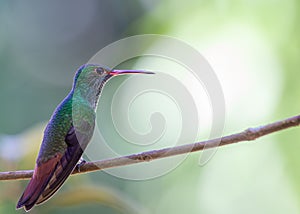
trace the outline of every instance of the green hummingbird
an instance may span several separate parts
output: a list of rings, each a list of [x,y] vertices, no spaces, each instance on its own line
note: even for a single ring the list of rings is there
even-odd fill
[[[85,64],[78,69],[75,75],[72,89],[66,97],[58,106],[55,110],[45,129],[43,139],[37,159],[33,175],[17,204],[16,209],[24,207],[27,212],[34,206],[46,201],[60,188],[79,162],[85,149],[92,137],[95,125],[96,109],[101,92],[106,82],[113,77],[118,75],[139,73],[146,74],[153,74],[153,72],[134,70],[112,70],[93,64]]]

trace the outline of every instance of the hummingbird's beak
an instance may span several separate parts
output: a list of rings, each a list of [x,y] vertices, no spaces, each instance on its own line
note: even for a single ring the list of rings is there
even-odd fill
[[[109,74],[114,76],[118,75],[127,74],[155,74],[154,72],[139,70],[113,70],[112,72],[111,70]]]

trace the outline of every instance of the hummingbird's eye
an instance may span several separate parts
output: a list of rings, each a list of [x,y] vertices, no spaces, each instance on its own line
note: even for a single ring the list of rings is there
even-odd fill
[[[94,70],[100,75],[101,75],[105,72],[103,68],[102,67],[98,67]]]

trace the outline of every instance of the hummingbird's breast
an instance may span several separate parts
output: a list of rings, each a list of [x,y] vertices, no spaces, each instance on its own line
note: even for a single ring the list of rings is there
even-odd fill
[[[58,153],[64,153],[68,145],[65,140],[68,133],[71,128],[74,128],[79,141],[84,148],[86,147],[92,137],[95,125],[95,110],[91,107],[89,102],[80,96],[74,96],[74,93],[71,92],[58,106],[55,110],[45,129],[42,143],[40,151],[38,157],[38,161],[46,161]]]

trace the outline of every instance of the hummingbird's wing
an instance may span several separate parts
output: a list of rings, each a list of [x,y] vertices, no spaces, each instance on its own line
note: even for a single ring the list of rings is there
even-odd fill
[[[50,198],[62,185],[70,174],[71,174],[74,169],[79,161],[83,153],[83,149],[81,144],[77,140],[83,138],[78,136],[78,132],[75,133],[74,125],[73,127],[72,125],[67,135],[65,140],[68,146],[64,154],[57,163],[57,165],[51,178],[48,184],[38,199],[36,203],[37,204],[39,204]]]
[[[85,142],[87,144],[91,136],[87,136],[86,134],[80,134],[80,132],[75,132],[74,126],[72,125],[67,134],[65,141],[67,143],[67,147],[64,153],[59,153],[55,156],[47,161],[36,164],[33,176],[20,199],[17,205],[17,209],[25,206],[25,210],[30,210],[35,204],[39,204],[50,198],[61,186],[74,169],[81,157],[84,149],[79,142]],[[86,124],[87,128],[94,128],[89,125],[91,124]],[[78,141],[78,139],[82,140],[84,141]]]

